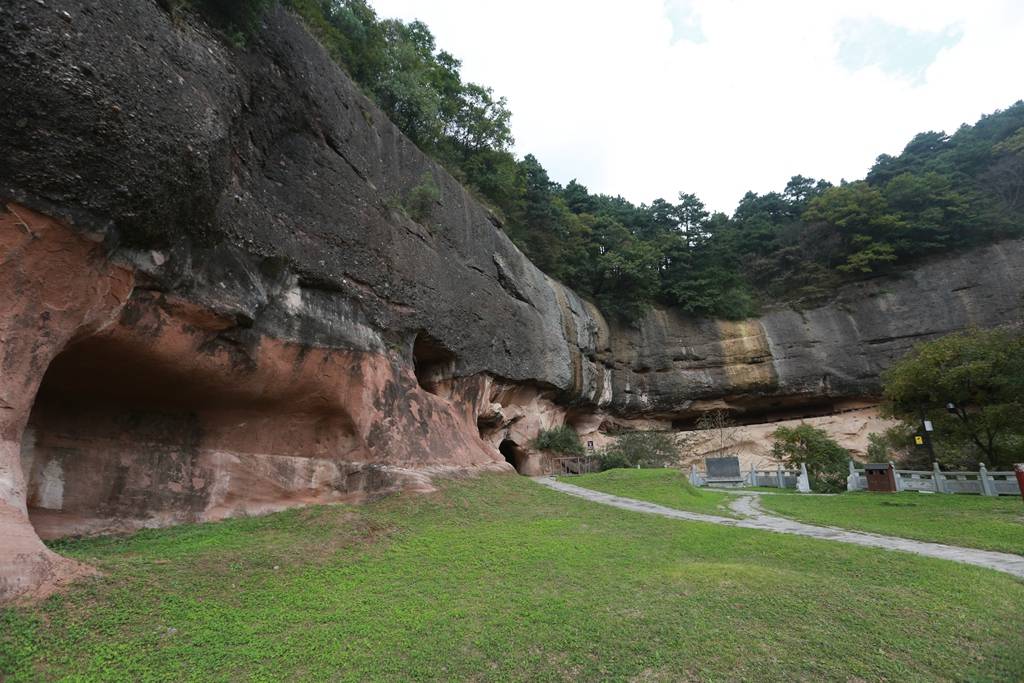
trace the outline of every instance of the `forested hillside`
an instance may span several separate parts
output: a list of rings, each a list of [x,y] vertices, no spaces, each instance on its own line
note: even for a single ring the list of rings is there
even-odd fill
[[[432,155],[497,212],[508,234],[541,269],[595,301],[605,313],[630,320],[655,302],[703,315],[737,318],[754,314],[762,304],[777,302],[809,303],[823,297],[841,282],[895,271],[928,255],[1024,233],[1024,101],[949,134],[928,131],[914,137],[899,156],[880,155],[865,179],[838,184],[795,175],[782,191],[743,196],[732,215],[709,212],[697,196],[682,191],[672,202],[661,198],[637,206],[620,197],[592,193],[574,180],[564,186],[551,180],[542,165],[532,154],[517,160],[510,150],[513,141],[507,104],[487,87],[462,81],[459,60],[438,48],[427,25],[380,19],[365,0],[283,0],[302,17],[332,55],[418,146]],[[225,0],[192,0],[239,41],[269,0],[236,3]]]

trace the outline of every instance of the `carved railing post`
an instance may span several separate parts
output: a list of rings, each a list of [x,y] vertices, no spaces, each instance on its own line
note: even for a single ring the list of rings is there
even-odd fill
[[[946,493],[947,489],[944,476],[941,471],[937,462],[933,461],[933,479],[935,491],[937,493]]]
[[[989,474],[987,468],[983,462],[979,467],[979,479],[981,487],[981,494],[987,496],[996,496],[997,494],[995,490],[994,483]]]
[[[858,474],[855,467],[854,461],[851,458],[848,462],[849,473],[847,479],[847,491],[856,491],[860,489],[860,483]]]

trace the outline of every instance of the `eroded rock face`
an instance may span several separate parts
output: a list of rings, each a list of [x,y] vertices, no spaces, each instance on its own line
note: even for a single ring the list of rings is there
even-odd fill
[[[461,186],[406,139],[357,89],[290,14],[275,8],[248,51],[228,49],[199,24],[175,23],[153,2],[102,3],[83,0],[61,4],[20,3],[0,6],[0,31],[14,38],[0,47],[0,198],[8,208],[3,221],[2,397],[4,402],[0,482],[5,530],[18,539],[0,567],[0,599],[43,588],[61,575],[61,561],[41,545],[29,522],[45,537],[116,530],[271,510],[293,504],[350,500],[394,488],[428,487],[431,474],[491,468],[513,471],[495,445],[481,438],[477,419],[492,377],[534,385],[564,401],[590,401],[609,391],[603,368],[590,351],[598,328],[589,306],[532,266]],[[399,206],[426,174],[432,175],[442,196],[422,225],[407,218]]]
[[[575,294],[547,278],[516,250],[489,212],[397,130],[328,57],[297,19],[279,7],[266,15],[263,29],[246,52],[226,48],[200,27],[173,23],[156,3],[140,0],[117,3],[81,0],[64,3],[70,22],[51,7],[28,3],[0,8],[0,27],[18,38],[0,57],[5,73],[0,111],[0,138],[5,161],[0,177],[3,194],[83,229],[106,231],[109,241],[163,251],[168,260],[152,273],[160,286],[244,321],[264,312],[264,283],[276,268],[293,276],[293,297],[321,310],[318,316],[277,316],[275,333],[302,341],[369,347],[345,328],[353,316],[398,344],[421,330],[454,355],[454,372],[463,377],[485,371],[510,379],[539,381],[574,395],[596,395],[603,389],[600,367],[579,353],[592,347],[597,328],[586,306]],[[399,207],[426,174],[432,175],[442,194],[422,226],[406,217]]]
[[[815,407],[823,412],[878,392],[878,371],[915,341],[969,325],[995,325],[1020,319],[1024,245],[1013,241],[924,266],[902,279],[862,283],[840,291],[834,304],[802,313],[782,309],[743,323],[699,320],[656,310],[635,326],[609,325],[594,307],[539,271],[509,241],[498,220],[388,122],[285,9],[274,9],[246,51],[227,48],[200,25],[173,21],[150,0],[65,0],[59,10],[44,2],[0,4],[0,133],[0,304],[0,600],[47,591],[85,569],[48,551],[38,538],[113,531],[269,511],[296,504],[352,500],[400,488],[429,488],[431,476],[489,469],[541,474],[553,463],[529,446],[540,430],[568,423],[601,446],[603,426],[679,427],[710,407],[724,407],[754,415]],[[425,174],[432,176],[442,195],[423,223],[411,221],[399,207]]]
[[[116,531],[271,511],[298,504],[359,500],[369,494],[404,488],[429,488],[429,475],[460,470],[501,469],[503,458],[480,438],[476,420],[480,380],[458,380],[444,397],[427,390],[415,376],[411,348],[388,348],[379,334],[352,318],[332,321],[362,345],[302,343],[287,337],[284,313],[240,325],[236,317],[214,307],[140,285],[141,271],[112,262],[102,247],[56,221],[11,203],[0,217],[5,297],[0,312],[3,376],[0,419],[0,529],[4,529],[4,559],[0,564],[0,591],[6,596],[49,590],[79,568],[47,551],[38,538]],[[261,280],[268,307],[284,306],[299,330],[306,306],[285,277],[276,288]]]
[[[880,373],[919,342],[973,326],[982,327],[1019,324],[1024,318],[1024,241],[1005,241],[958,255],[932,260],[898,277],[878,278],[841,287],[829,304],[807,310],[777,309],[753,320],[736,322],[695,320],[670,311],[654,311],[633,328],[612,329],[613,387],[612,410],[619,415],[659,417],[689,426],[694,418],[709,409],[729,409],[742,418],[800,416],[812,409],[823,415],[849,407],[849,399],[871,398],[881,393]]]
[[[22,439],[44,371],[64,346],[79,336],[87,335],[109,324],[124,304],[133,286],[132,273],[109,262],[98,246],[49,219],[22,207],[12,207],[0,213],[0,334],[0,540],[0,600],[29,592],[47,593],[86,569],[47,550],[29,522],[27,494],[31,481],[22,467]],[[48,500],[54,496],[45,489],[40,493]]]

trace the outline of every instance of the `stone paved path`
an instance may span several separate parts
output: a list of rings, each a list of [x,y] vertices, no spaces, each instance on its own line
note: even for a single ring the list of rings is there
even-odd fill
[[[558,481],[550,477],[536,477],[535,481],[550,488],[594,502],[632,511],[658,515],[670,518],[797,535],[904,552],[979,566],[996,570],[1024,579],[1024,557],[1008,553],[980,550],[821,526],[810,525],[767,514],[757,505],[757,494],[752,492],[741,495],[730,504],[730,508],[745,518],[737,519],[678,510],[643,501],[611,495]]]

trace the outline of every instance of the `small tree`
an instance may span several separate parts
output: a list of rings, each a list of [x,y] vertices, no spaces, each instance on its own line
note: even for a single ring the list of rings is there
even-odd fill
[[[924,415],[933,422],[938,440],[951,444],[976,447],[979,459],[989,465],[1009,465],[1013,458],[1013,446],[1024,434],[1024,339],[1004,329],[962,331],[918,346],[883,374],[884,392],[887,412],[908,422],[918,423]]]
[[[925,450],[916,446],[914,439],[916,428],[910,424],[901,422],[881,432],[869,433],[868,438],[867,457],[870,462],[881,463],[893,461],[912,468],[922,469],[931,467],[928,454]]]
[[[679,448],[672,433],[655,431],[636,431],[622,433],[615,442],[601,451],[599,455],[602,470],[624,467],[662,467],[676,464],[679,460]]]
[[[436,204],[440,201],[440,190],[430,172],[424,172],[419,183],[410,191],[405,203],[405,207],[410,218],[421,224],[430,217]]]
[[[772,456],[792,466],[806,465],[811,487],[815,492],[839,492],[845,490],[849,452],[843,448],[823,430],[807,424],[801,424],[794,427],[778,427],[773,434]]]
[[[733,445],[738,427],[725,410],[714,410],[701,415],[696,424],[698,429],[713,434],[713,439],[716,444],[715,449],[723,454],[728,446]]]

